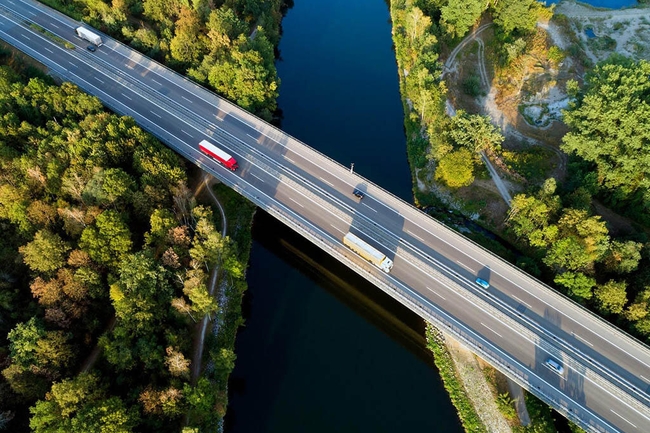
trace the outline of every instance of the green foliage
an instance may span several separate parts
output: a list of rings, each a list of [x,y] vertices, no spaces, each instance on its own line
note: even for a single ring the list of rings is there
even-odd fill
[[[434,356],[434,360],[449,396],[457,411],[460,419],[466,431],[476,433],[488,432],[485,426],[482,422],[468,396],[462,384],[457,377],[453,361],[444,344],[444,337],[432,325],[427,324],[426,334],[427,340],[427,346]]]
[[[138,128],[132,119],[105,113],[99,101],[80,92],[75,86],[65,83],[58,88],[39,78],[25,83],[7,67],[0,67],[0,219],[4,234],[0,244],[0,330],[12,334],[0,351],[5,358],[0,386],[1,399],[12,398],[22,404],[34,404],[32,422],[34,431],[176,431],[186,406],[182,388],[188,380],[183,353],[188,353],[191,345],[190,323],[170,309],[172,300],[187,296],[195,314],[222,314],[221,351],[205,351],[215,357],[216,370],[206,372],[217,407],[207,416],[191,420],[192,425],[206,428],[216,425],[225,412],[227,376],[232,367],[232,351],[237,328],[242,322],[240,301],[245,285],[243,278],[249,244],[240,250],[215,230],[211,212],[200,208],[190,216],[194,200],[187,186],[181,158]],[[105,350],[93,370],[105,385],[97,386],[97,395],[55,387],[45,396],[52,382],[73,374],[107,325],[114,309],[116,318],[115,328],[99,337],[99,345]],[[208,292],[204,282],[185,295],[182,280],[193,263],[188,250],[193,246],[200,258],[229,278],[225,288],[231,301],[222,313]],[[143,412],[142,419],[137,418],[139,396],[155,385],[161,412]],[[240,212],[248,212],[248,220],[231,218],[232,225],[249,228],[253,207],[233,198],[232,205]],[[90,15],[103,20],[112,9],[105,4],[91,7]],[[32,280],[17,251],[22,244],[25,261],[37,273]],[[114,7],[124,9],[130,6],[114,1]],[[162,252],[167,250],[175,253],[166,258]],[[117,12],[110,19],[119,20]],[[10,355],[12,344],[16,356]]]
[[[199,36],[201,24],[198,14],[193,10],[186,8],[181,8],[179,17],[175,24],[175,36],[171,39],[169,47],[170,47],[171,56],[177,61],[189,64],[193,64],[199,61],[202,56],[203,49],[202,40]]]
[[[18,324],[8,335],[12,365],[3,371],[3,375],[15,392],[31,398],[40,397],[43,391],[43,382],[34,376],[38,375],[50,379],[55,379],[61,376],[62,372],[68,367],[73,357],[72,349],[69,343],[70,336],[61,331],[46,331],[43,323],[35,318],[31,318],[28,322]]]
[[[99,215],[96,220],[94,226],[89,226],[82,232],[79,246],[86,251],[93,260],[100,264],[115,268],[131,249],[132,245],[130,230],[123,220],[120,214],[113,210],[106,210]]]
[[[618,282],[612,280],[597,287],[594,293],[597,303],[600,312],[604,314],[618,314],[622,312],[627,301],[626,284],[624,281]]]
[[[23,369],[27,369],[36,362],[36,353],[38,349],[38,341],[45,336],[45,330],[41,324],[34,317],[27,322],[18,324],[7,336],[10,342],[10,351],[13,363]]]
[[[34,407],[30,408],[31,415],[30,426],[35,433],[65,432],[76,433],[96,432],[107,433],[130,433],[138,420],[137,412],[132,409],[127,409],[123,401],[116,397],[106,398],[105,392],[99,385],[97,378],[86,373],[82,373],[74,379],[62,381],[53,385],[45,400],[38,401]]]
[[[554,282],[565,288],[571,297],[579,301],[590,300],[593,294],[593,289],[596,285],[596,280],[580,272],[566,272],[556,276]]]
[[[209,381],[201,377],[195,387],[188,384],[184,386],[183,392],[186,397],[189,415],[194,421],[203,424],[211,424],[216,421],[218,415],[213,411],[217,400],[215,389]]]
[[[33,271],[47,273],[55,270],[64,265],[66,259],[65,254],[70,248],[59,235],[46,230],[41,230],[35,234],[33,241],[19,249],[24,258],[25,262]]]
[[[115,315],[120,321],[120,326],[130,330],[134,335],[141,335],[153,331],[153,327],[159,322],[161,310],[171,303],[172,290],[167,280],[164,268],[155,262],[151,255],[144,250],[127,257],[119,267],[119,279],[110,287],[110,294],[115,310]]]
[[[563,139],[562,150],[573,153],[594,164],[598,173],[597,181],[600,188],[608,194],[609,199],[620,207],[626,206],[633,211],[638,218],[647,222],[650,208],[650,125],[642,119],[650,117],[650,82],[647,78],[650,74],[650,62],[644,61],[634,62],[628,59],[615,56],[604,63],[599,64],[587,77],[585,89],[576,102],[565,112],[564,121],[572,129]]]
[[[517,412],[515,406],[516,401],[511,397],[509,393],[505,392],[498,395],[497,400],[496,398],[497,405],[501,413],[509,420],[517,420]]]
[[[641,259],[641,251],[644,246],[640,243],[629,241],[613,241],[610,246],[607,257],[605,259],[604,263],[608,271],[620,274],[629,273],[637,269],[639,262]]]
[[[268,117],[275,108],[278,94],[279,80],[272,65],[274,61],[273,47],[262,31],[258,33],[253,41],[242,35],[236,40],[227,56],[213,63],[207,72],[208,81],[217,91],[247,110],[261,113],[263,117]]]
[[[500,0],[494,2],[492,8],[492,12],[495,24],[501,28],[504,32],[509,34],[516,30],[520,32],[528,32],[534,30],[538,16],[538,9],[542,7],[536,0]]]
[[[481,0],[468,0],[464,1],[458,0],[449,0],[446,5],[441,8],[441,23],[446,32],[453,38],[457,38],[463,36],[479,19],[481,15],[486,9],[489,3]]]
[[[526,40],[522,38],[516,38],[513,42],[503,43],[503,50],[505,51],[506,63],[509,64],[518,58],[525,52],[527,45]]]
[[[147,245],[154,246],[161,246],[166,240],[170,229],[175,227],[179,224],[171,211],[167,209],[157,209],[151,214],[150,221],[151,230],[145,234],[145,240]]]
[[[462,84],[463,92],[469,96],[476,97],[482,94],[482,89],[480,77],[476,74],[472,74],[464,80]]]
[[[548,59],[556,64],[561,62],[565,59],[566,55],[564,51],[560,48],[554,45],[549,48],[548,53]]]
[[[525,393],[525,401],[528,412],[531,419],[531,424],[525,427],[517,428],[512,430],[518,433],[557,433],[554,421],[553,410],[547,405],[530,393]]]
[[[458,188],[470,185],[474,180],[474,176],[473,172],[474,168],[473,155],[467,148],[461,148],[449,153],[440,160],[436,172],[436,178],[442,181],[448,186],[452,188]]]
[[[485,116],[472,114],[468,114],[462,110],[458,110],[456,114],[451,120],[451,127],[447,133],[448,137],[457,145],[467,148],[473,153],[477,153],[485,151],[495,151],[499,150],[504,138],[499,129],[491,123],[489,116]]]

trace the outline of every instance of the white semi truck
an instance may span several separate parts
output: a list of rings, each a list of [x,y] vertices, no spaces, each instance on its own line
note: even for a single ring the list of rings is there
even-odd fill
[[[347,233],[343,239],[343,243],[349,248],[360,256],[387,273],[389,273],[393,266],[393,262],[378,250],[352,233]]]
[[[81,38],[90,42],[94,44],[99,47],[103,44],[101,37],[97,34],[83,27],[77,27],[75,30],[77,35]]]

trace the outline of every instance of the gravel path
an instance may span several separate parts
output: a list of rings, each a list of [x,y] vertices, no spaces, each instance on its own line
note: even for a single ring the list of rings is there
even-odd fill
[[[507,421],[498,409],[495,399],[482,371],[474,354],[455,340],[445,335],[446,346],[454,361],[457,372],[469,397],[486,428],[491,433],[511,433],[512,431]]]

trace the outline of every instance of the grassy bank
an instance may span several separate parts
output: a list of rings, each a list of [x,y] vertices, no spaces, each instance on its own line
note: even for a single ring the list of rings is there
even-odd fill
[[[487,430],[479,417],[462,384],[457,375],[453,360],[446,348],[443,335],[435,328],[428,323],[426,332],[427,340],[427,347],[431,350],[434,355],[434,361],[440,373],[444,386],[448,393],[453,404],[456,408],[457,412],[465,431],[475,433],[487,433]]]

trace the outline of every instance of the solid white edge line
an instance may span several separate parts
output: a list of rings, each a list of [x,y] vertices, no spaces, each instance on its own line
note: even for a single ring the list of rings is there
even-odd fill
[[[300,206],[304,208],[304,205],[300,203],[294,199],[290,197],[289,196],[289,200],[293,201],[295,203]]]

